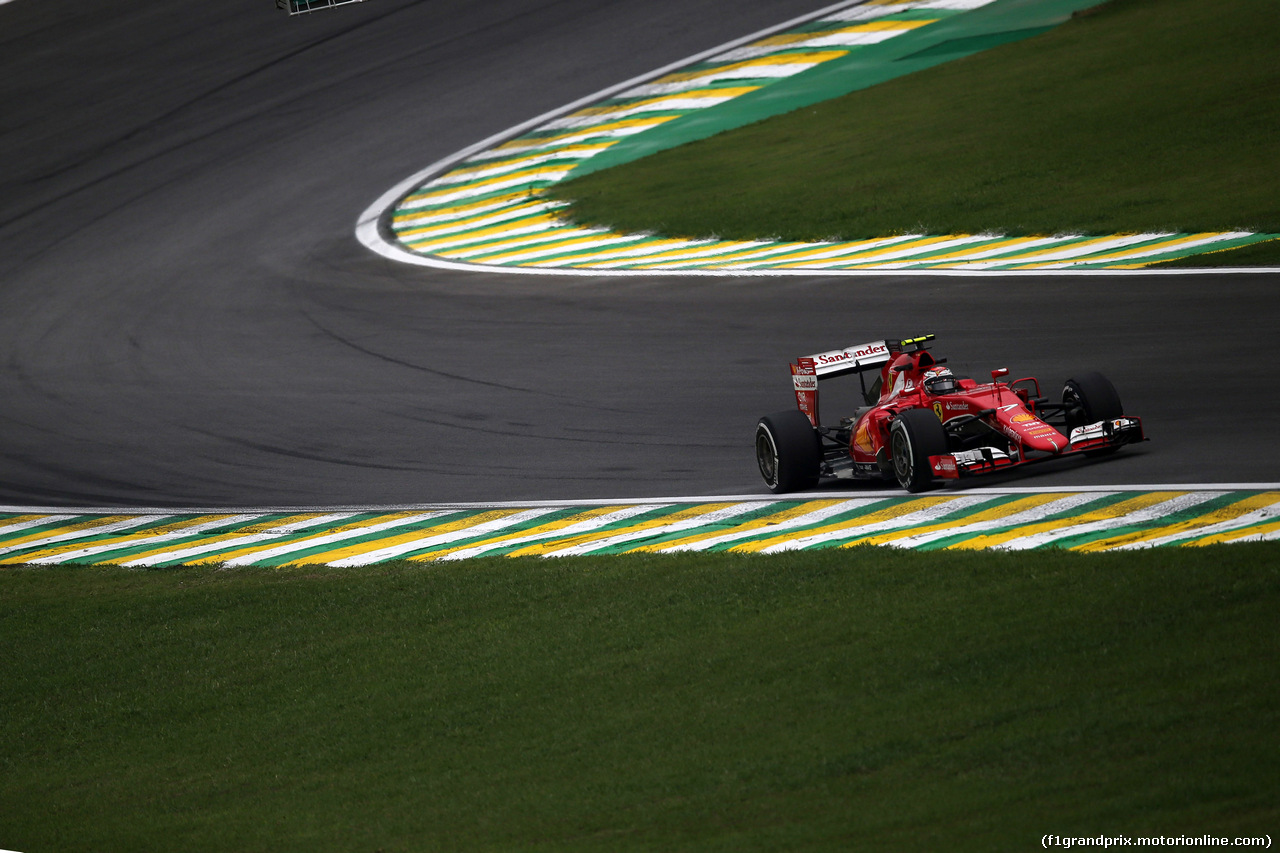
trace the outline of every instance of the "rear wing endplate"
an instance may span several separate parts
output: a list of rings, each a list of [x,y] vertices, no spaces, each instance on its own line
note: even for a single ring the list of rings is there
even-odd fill
[[[799,358],[796,363],[790,365],[797,405],[815,427],[819,426],[818,401],[818,381],[861,371],[887,363],[891,357],[889,341],[881,340]]]

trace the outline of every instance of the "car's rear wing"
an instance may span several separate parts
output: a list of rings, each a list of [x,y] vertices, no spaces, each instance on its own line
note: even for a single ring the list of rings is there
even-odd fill
[[[806,415],[815,427],[819,426],[818,403],[818,381],[863,371],[885,364],[892,356],[889,340],[881,340],[799,358],[795,364],[790,365],[798,408]]]

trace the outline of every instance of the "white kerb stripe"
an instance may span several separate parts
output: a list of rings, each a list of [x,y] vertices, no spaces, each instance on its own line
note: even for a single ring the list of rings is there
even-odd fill
[[[969,496],[947,500],[921,510],[870,524],[862,525],[855,522],[843,528],[779,543],[762,549],[761,553],[777,553],[794,550],[799,550],[834,540],[856,538],[880,531],[899,529],[932,522],[955,511],[991,502],[994,498],[987,496]]]
[[[196,524],[164,534],[153,536],[143,535],[132,541],[117,542],[90,547],[81,548],[42,558],[31,560],[31,564],[53,565],[84,557],[107,553],[132,547],[150,547],[151,545],[199,534],[206,530],[249,522],[256,518],[260,518],[262,514],[245,514],[225,517]]]
[[[1163,536],[1117,546],[1114,550],[1132,550],[1173,544],[1185,541],[1195,540],[1246,527],[1271,520],[1276,520],[1278,516],[1275,504],[1243,514],[1236,518],[1196,528],[1183,530]]]
[[[54,523],[59,519],[65,517],[57,515],[46,515],[35,519],[31,519],[21,522],[17,522],[0,527],[0,535],[6,535],[16,533],[22,530],[49,524]],[[82,517],[78,515],[68,515],[63,523],[70,523],[70,519]]]
[[[1114,263],[1125,260],[1133,260],[1152,255],[1161,254],[1172,251],[1179,251],[1251,236],[1252,232],[1228,232],[1206,237],[1182,241],[1174,245],[1163,243],[1141,247],[1118,253],[1113,253],[1104,260],[1095,259],[1091,261],[1087,258],[1077,263]],[[1074,264],[1068,263],[1050,265],[1045,268],[1068,268]]]
[[[743,531],[736,531],[688,543],[682,543],[658,549],[661,553],[677,553],[689,551],[703,551],[720,544],[772,536],[778,532],[819,523],[831,517],[879,502],[881,498],[858,498],[844,501],[763,527],[758,527]]]
[[[353,528],[336,533],[303,539],[263,551],[259,551],[226,561],[225,565],[230,566],[248,565],[258,561],[271,559],[291,553],[384,531],[428,520],[450,514],[446,510],[416,514],[401,518],[362,527]]]
[[[972,265],[974,269],[1003,265],[1017,265],[1036,264],[1069,259],[1076,259],[1141,242],[1173,236],[1169,233],[1162,234],[1146,234],[1122,235],[1107,240],[1069,245],[1061,249],[1034,253],[1026,258],[1008,257]]]
[[[1036,507],[996,519],[967,524],[962,520],[947,529],[909,536],[896,540],[890,544],[900,547],[916,547],[940,539],[959,534],[975,534],[983,531],[1040,522],[1051,515],[1064,512],[1115,493],[1095,493],[1069,495]]]
[[[328,565],[336,567],[355,567],[392,559],[408,552],[503,530],[546,515],[559,510],[555,507],[545,507],[516,513],[497,519],[446,533],[425,536],[411,541],[330,562]]]
[[[440,560],[458,560],[480,555],[486,552],[519,544],[528,544],[542,540],[557,539],[595,530],[608,525],[653,510],[654,506],[641,506],[627,507],[555,530],[540,532],[489,543],[483,543],[442,556]]]
[[[640,238],[633,235],[611,234],[597,235],[589,233],[575,235],[572,231],[561,234],[549,234],[547,239],[555,241],[541,245],[535,245],[530,249],[513,254],[514,250],[488,253],[494,255],[485,260],[489,263],[510,264],[541,257],[546,257],[584,251],[598,247],[623,243],[633,243]]]
[[[483,204],[471,209],[463,207],[450,207],[395,221],[393,228],[398,232],[416,227],[431,226],[441,229],[455,228],[458,220],[477,220],[472,225],[463,227],[478,227],[482,221],[496,223],[504,220],[553,212],[558,209],[567,206],[567,202],[545,202],[530,204],[523,199],[516,201],[506,199],[487,205]]]
[[[1232,540],[1233,542],[1272,541],[1280,539],[1280,529],[1243,536]]]
[[[168,551],[120,563],[125,567],[145,567],[167,562],[180,561],[203,554],[238,549],[258,542],[271,541],[309,527],[338,523],[354,516],[356,512],[343,512],[320,516],[275,527],[261,533],[232,536],[195,546]]]
[[[142,516],[129,519],[54,535],[47,537],[6,546],[0,548],[0,554],[10,553],[15,551],[40,548],[59,543],[128,529],[160,521],[171,516]]]
[[[1218,497],[1218,493],[1197,492],[1176,497],[1115,518],[1083,523],[1014,539],[992,547],[1002,550],[1025,550],[1043,546],[1058,540],[1089,533],[1101,532],[1134,524],[1157,520],[1169,515]]]
[[[683,112],[694,111],[718,105],[734,99],[738,94],[724,96],[713,96],[682,98],[674,97],[645,102],[635,105],[622,104],[606,108],[608,112],[599,112],[586,115],[572,115],[545,125],[545,129],[568,129],[594,123],[599,123],[603,116],[615,120],[647,112]]]
[[[628,542],[682,531],[719,523],[731,518],[761,509],[771,504],[767,503],[745,503],[712,511],[671,523],[623,533],[618,535],[545,553],[544,557],[574,556],[586,554]]]

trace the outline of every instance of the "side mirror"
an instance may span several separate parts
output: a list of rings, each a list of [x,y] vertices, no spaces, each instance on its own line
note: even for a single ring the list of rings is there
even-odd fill
[[[991,372],[993,383],[1001,377],[1007,376],[1009,372],[1008,368],[1000,368],[992,371]]]

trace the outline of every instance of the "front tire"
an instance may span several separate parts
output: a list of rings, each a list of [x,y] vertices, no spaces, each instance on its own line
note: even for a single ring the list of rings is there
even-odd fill
[[[947,438],[942,424],[931,410],[913,409],[901,413],[890,425],[890,449],[895,477],[902,488],[912,493],[918,493],[931,487],[934,478],[928,457],[947,454]]]
[[[1101,421],[1123,417],[1123,407],[1114,385],[1100,373],[1091,371],[1080,373],[1065,382],[1063,393],[1063,403],[1067,405],[1067,421],[1070,428],[1092,424]]]
[[[1063,393],[1063,402],[1066,406],[1067,425],[1069,429],[1123,417],[1123,407],[1114,385],[1102,373],[1091,371],[1080,373],[1065,382]],[[1086,451],[1084,456],[1095,457],[1111,455],[1118,447],[1109,447],[1100,450]]]
[[[819,436],[806,415],[798,410],[790,410],[760,418],[755,435],[756,456],[761,475],[769,489],[776,494],[810,488],[818,483],[821,463],[821,444]]]

